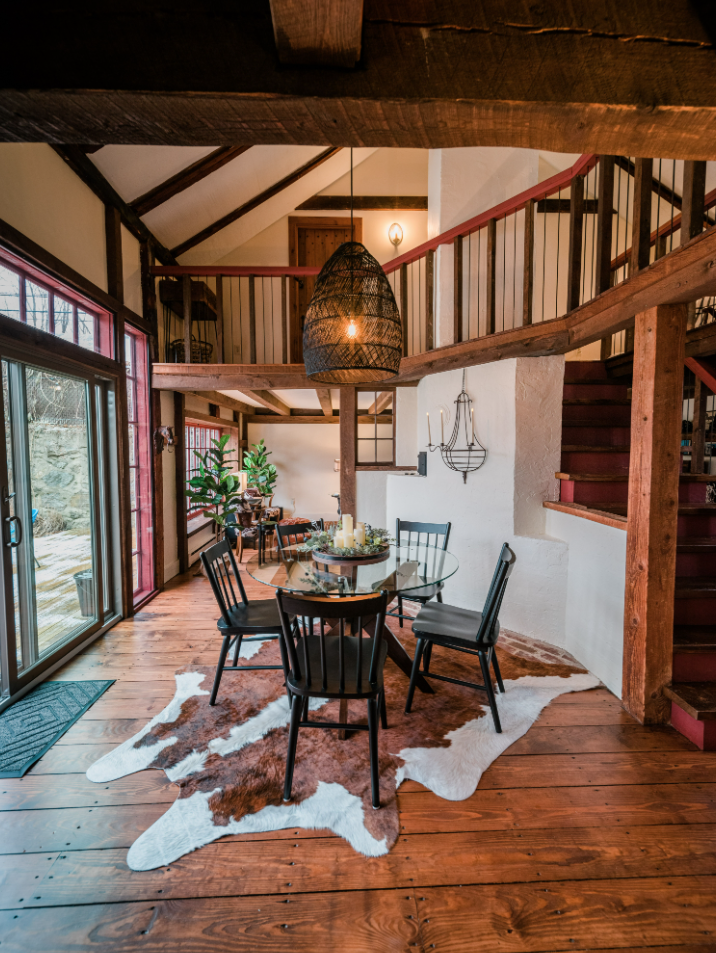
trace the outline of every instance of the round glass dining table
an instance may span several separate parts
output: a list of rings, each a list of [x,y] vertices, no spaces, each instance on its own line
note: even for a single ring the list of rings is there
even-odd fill
[[[246,569],[253,579],[268,586],[289,591],[297,595],[345,598],[387,590],[389,604],[398,593],[408,600],[411,592],[441,583],[453,575],[459,567],[457,557],[448,551],[430,546],[417,544],[409,546],[391,545],[386,553],[363,561],[331,563],[323,562],[318,554],[301,550],[300,546],[285,547],[283,552],[254,554],[247,562]],[[409,679],[413,661],[395,634],[384,623],[381,634],[388,647],[388,655]],[[433,689],[423,676],[419,675],[415,685],[423,692],[432,693]],[[370,631],[376,620],[363,626]]]

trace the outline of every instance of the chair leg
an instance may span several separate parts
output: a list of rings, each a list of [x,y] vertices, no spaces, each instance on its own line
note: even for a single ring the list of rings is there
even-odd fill
[[[237,562],[240,564],[241,562],[243,551],[243,539],[241,531],[241,527],[238,533],[236,547]]]
[[[384,729],[388,729],[387,716],[387,710],[385,692],[383,689],[380,696],[380,704],[381,726]]]
[[[233,667],[237,667],[241,645],[243,637],[240,633],[236,636],[236,640],[233,658]]]
[[[374,809],[380,809],[379,774],[378,743],[378,704],[377,699],[368,699],[368,713],[369,735],[372,805]]]
[[[436,595],[436,598],[439,603],[441,603],[443,602],[442,597],[442,592],[440,591],[438,591]]]
[[[429,666],[430,666],[433,644],[432,642],[428,642],[425,648],[423,659],[423,672],[429,672]]]
[[[421,659],[426,641],[418,638],[417,642],[409,686],[408,695],[406,701],[405,714],[410,713]]]
[[[487,659],[484,654],[480,651],[479,656],[482,673],[494,724],[495,730],[498,734],[502,732],[497,706],[492,684],[491,675]]]
[[[289,801],[291,797],[292,784],[299,727],[304,700],[301,696],[294,695],[291,710],[291,718],[289,731],[284,793],[283,797],[284,801]]]
[[[501,693],[504,693],[505,691],[504,685],[502,680],[501,673],[496,654],[495,648],[493,646],[492,653],[492,663],[498,687]]]
[[[213,686],[209,702],[210,706],[214,706],[225,663],[231,640],[231,636],[226,635],[223,640]]]
[[[403,628],[403,617],[402,619],[403,611],[403,598],[399,595],[397,596],[399,619],[399,624],[400,628]]]
[[[303,704],[302,708],[301,719],[305,721],[308,719],[309,707],[309,699],[307,695],[303,700]]]

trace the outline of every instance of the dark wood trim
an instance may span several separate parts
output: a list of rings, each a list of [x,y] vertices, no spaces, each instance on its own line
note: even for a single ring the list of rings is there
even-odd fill
[[[428,196],[353,196],[352,203],[355,211],[381,210],[428,211]],[[320,210],[333,211],[345,211],[351,209],[351,195],[323,195],[317,194],[295,207],[297,211],[316,211]]]
[[[434,295],[435,251],[427,250],[425,257],[425,284],[426,306],[426,351],[432,351],[435,347],[434,308],[435,308]]]
[[[544,501],[542,507],[575,516],[615,528],[625,530],[627,529],[627,521],[626,517],[591,508],[582,504],[572,503],[565,503],[558,501]]]
[[[339,436],[340,444],[340,481],[341,511],[352,515],[357,519],[356,506],[356,409],[357,405],[356,388],[352,387],[340,387],[340,412],[339,422],[340,432]]]
[[[189,570],[189,561],[187,527],[186,497],[185,493],[186,485],[186,475],[185,456],[186,446],[185,423],[185,395],[177,392],[174,395],[174,428],[176,443],[174,450],[175,469],[176,505],[175,509],[177,540],[177,551],[179,563],[179,572],[183,573]]]
[[[248,279],[249,301],[249,363],[253,365],[257,363],[256,319],[255,288],[255,278],[252,274]]]
[[[28,354],[34,352],[54,360],[60,359],[64,362],[88,368],[115,376],[123,374],[123,367],[121,363],[57,337],[53,334],[20,322],[0,313],[0,341],[5,341],[25,349]]]
[[[256,408],[246,403],[231,397],[215,391],[210,391],[196,390],[192,388],[182,388],[180,389],[201,399],[233,411],[241,413],[253,413]]]
[[[105,232],[107,280],[108,293],[120,303],[124,303],[124,284],[121,225],[121,213],[115,206],[105,205]]]
[[[308,7],[299,0],[270,0],[275,42],[279,60],[282,64],[315,67],[353,68],[360,58],[361,52],[363,9],[363,0],[343,0],[339,4],[332,0],[317,0]]]
[[[454,241],[453,245],[454,249],[454,279],[453,296],[454,302],[453,343],[460,343],[463,339],[462,331],[463,327],[463,236],[457,236]]]
[[[231,420],[215,415],[202,413],[185,407],[185,422],[195,422],[201,424],[208,424],[222,430],[230,430],[238,432],[240,426]]]
[[[316,393],[324,416],[330,418],[334,416],[334,411],[332,405],[332,397],[330,388],[316,388]]]
[[[184,360],[187,365],[192,363],[192,281],[190,276],[186,275],[182,279],[183,315]]]
[[[598,168],[599,181],[598,186],[598,208],[596,247],[595,288],[597,295],[606,290],[610,287],[611,275],[611,264],[613,221],[614,168],[615,168],[614,156],[601,156]]]
[[[409,334],[408,331],[408,265],[404,263],[400,267],[400,309],[403,338],[403,357],[408,355]]]
[[[245,390],[245,395],[255,400],[262,406],[269,410],[273,411],[285,416],[290,416],[292,410],[282,400],[266,390]]]
[[[401,472],[405,471],[408,472],[417,471],[418,467],[414,465],[410,466],[407,465],[403,466],[395,464],[387,465],[366,465],[356,464],[356,472]]]
[[[57,153],[104,204],[116,208],[120,213],[124,224],[137,239],[151,241],[157,258],[165,265],[177,264],[175,257],[156,237],[142,221],[137,214],[121,197],[102,174],[97,167],[87,156],[81,147],[69,145],[53,145],[52,147]]]
[[[685,161],[683,171],[683,189],[681,227],[680,244],[685,244],[703,231],[706,176],[706,161]]]
[[[652,176],[653,160],[649,158],[637,158],[635,164],[632,244],[630,262],[630,275],[649,266],[650,252],[651,218],[652,183]]]
[[[487,225],[486,271],[486,303],[487,323],[486,334],[493,335],[496,329],[495,321],[496,315],[496,220],[491,218]]]
[[[525,206],[524,246],[523,261],[523,313],[522,326],[528,326],[532,325],[533,309],[534,265],[535,204],[534,200],[529,200]]]
[[[216,319],[217,363],[224,364],[224,310],[223,277],[220,275],[216,277],[216,289],[215,293],[216,305]]]
[[[631,424],[631,448],[627,516],[627,551],[624,620],[624,652],[622,699],[626,710],[641,723],[662,723],[668,720],[669,706],[662,693],[663,687],[671,682],[679,483],[684,347],[686,328],[687,304],[659,306],[636,315]]]
[[[584,176],[576,175],[571,184],[568,259],[567,294],[566,311],[571,311],[579,306],[581,278],[582,243],[584,214]]]
[[[152,461],[152,505],[154,584],[155,591],[162,591],[164,587],[165,564],[164,553],[164,519],[163,452],[157,452],[154,443],[154,435],[162,423],[161,416],[161,393],[151,388],[148,380],[150,409],[150,457]],[[149,271],[154,261],[150,242],[141,242],[140,247],[140,257],[143,313],[147,321],[156,329],[157,323],[156,292],[155,280]],[[158,337],[155,333],[147,336],[149,355],[148,375],[151,379],[151,365],[158,359]]]
[[[571,214],[572,207],[571,198],[548,198],[537,201],[536,211],[539,213],[554,214]],[[588,199],[582,198],[582,210],[583,214],[598,214],[598,199]]]
[[[340,420],[340,413],[330,417],[321,414],[301,415],[260,414],[255,413],[245,415],[244,418],[248,423],[257,424],[315,424],[319,425],[330,424],[338,424]]]
[[[127,618],[133,615],[133,580],[131,552],[132,548],[130,510],[129,464],[128,398],[126,382],[125,344],[124,323],[122,317],[118,315],[115,326],[115,345],[118,363],[122,366],[117,386],[116,399],[118,446],[118,492],[120,511],[120,573],[122,581],[122,617]]]
[[[151,190],[129,203],[134,212],[141,217],[219,169],[248,150],[252,146],[223,146],[215,150],[208,155],[190,165]]]
[[[341,147],[332,147],[325,150],[295,171],[226,215],[225,215],[172,249],[171,255],[179,256],[239,219],[302,178],[339,152]]]

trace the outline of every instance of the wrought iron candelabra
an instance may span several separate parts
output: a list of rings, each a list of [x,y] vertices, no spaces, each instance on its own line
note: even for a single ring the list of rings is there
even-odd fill
[[[452,432],[447,442],[444,442],[443,427],[441,419],[441,444],[431,443],[429,413],[428,417],[428,434],[429,438],[428,449],[432,452],[439,449],[445,465],[456,472],[462,472],[464,484],[468,473],[478,470],[485,461],[488,452],[480,443],[475,435],[474,422],[474,410],[471,399],[465,390],[466,375],[463,369],[462,389],[456,400],[456,413]],[[464,446],[458,446],[462,433],[464,433]]]

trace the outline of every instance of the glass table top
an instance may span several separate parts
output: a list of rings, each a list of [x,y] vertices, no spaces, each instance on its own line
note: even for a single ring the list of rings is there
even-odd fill
[[[401,546],[391,545],[385,555],[370,558],[367,562],[321,563],[320,554],[300,551],[297,547],[286,547],[283,553],[257,553],[247,561],[246,570],[257,581],[272,587],[317,595],[351,596],[370,593],[385,589],[392,593],[403,593],[445,581],[455,573],[459,566],[457,557],[448,551],[425,545]]]

